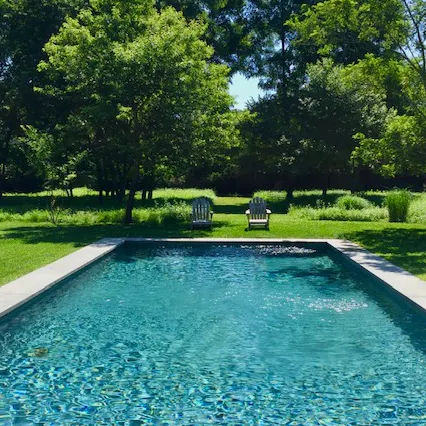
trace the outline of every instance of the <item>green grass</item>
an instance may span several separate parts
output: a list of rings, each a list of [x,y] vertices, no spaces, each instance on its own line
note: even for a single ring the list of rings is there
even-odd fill
[[[188,211],[191,197],[184,198],[189,193],[180,193],[178,197],[154,191],[155,200],[151,203],[143,203],[138,199],[135,215],[149,215],[149,212],[163,208],[164,218],[158,222],[156,214],[153,220],[139,218],[139,223],[129,226],[114,223],[122,214],[121,206],[113,206],[113,200],[107,200],[104,207],[100,209],[96,201],[96,195],[81,192],[73,203],[67,200],[72,216],[72,221],[55,226],[46,221],[10,220],[0,222],[0,284],[3,284],[103,237],[227,237],[332,238],[347,238],[384,257],[394,263],[426,280],[426,226],[422,223],[389,223],[384,220],[372,222],[311,220],[307,218],[273,212],[270,231],[263,230],[245,231],[247,224],[244,213],[250,198],[238,197],[214,197],[214,226],[212,230],[201,230],[191,231],[188,221],[179,216],[183,210]],[[2,209],[9,209],[10,214],[18,214],[15,210],[23,205],[32,206],[40,201],[36,196],[20,196],[7,196]],[[418,194],[412,204],[413,217],[425,217],[425,197]],[[315,206],[320,193],[308,192],[298,193],[300,205]],[[178,213],[170,219],[164,219],[171,210],[170,205],[177,205]],[[379,200],[372,203],[377,206],[385,195],[377,194],[371,195]],[[340,196],[342,191],[336,191],[332,196],[336,199]],[[33,214],[30,207],[23,214]],[[87,201],[88,205],[84,207],[82,199]],[[16,197],[22,197],[17,204]],[[104,222],[98,219],[103,217]]]

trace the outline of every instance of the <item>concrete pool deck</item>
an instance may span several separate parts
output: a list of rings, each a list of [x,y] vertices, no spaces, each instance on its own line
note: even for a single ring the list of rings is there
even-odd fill
[[[178,238],[174,239],[164,238],[106,238],[89,245],[73,253],[4,285],[0,289],[0,317],[11,312],[50,288],[56,284],[111,252],[126,242],[157,243],[212,243],[253,244],[318,245],[337,253],[364,272],[380,281],[422,309],[426,311],[426,282],[387,261],[382,258],[367,251],[356,244],[346,240],[334,239],[294,239],[218,238]]]

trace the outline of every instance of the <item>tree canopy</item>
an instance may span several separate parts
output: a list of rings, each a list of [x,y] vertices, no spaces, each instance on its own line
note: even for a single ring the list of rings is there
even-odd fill
[[[48,188],[61,187],[71,195],[75,185],[88,185],[97,189],[100,195],[112,194],[122,201],[128,190],[128,221],[135,191],[140,188],[148,198],[157,183],[170,181],[188,182],[196,180],[211,184],[239,179],[243,184],[283,186],[291,193],[301,175],[313,175],[326,194],[328,177],[333,174],[356,176],[362,168],[388,177],[403,174],[423,176],[426,150],[426,7],[423,0],[326,0],[322,2],[300,0],[293,2],[245,0],[156,0],[98,0],[12,1],[2,0],[0,5],[0,198],[4,190],[37,189],[42,181]],[[236,72],[258,77],[266,93],[261,99],[250,102],[244,112],[232,110],[233,101],[228,92],[229,77]]]

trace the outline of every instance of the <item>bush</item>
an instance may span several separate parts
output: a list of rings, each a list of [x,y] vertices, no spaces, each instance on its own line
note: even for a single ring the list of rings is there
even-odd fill
[[[389,193],[386,198],[386,205],[388,209],[390,222],[406,222],[407,220],[409,208],[412,197],[409,191],[403,190],[396,190]]]
[[[414,196],[410,204],[408,220],[414,223],[421,223],[426,224],[426,194],[423,194],[419,196]]]
[[[191,209],[189,205],[182,201],[174,203],[167,202],[163,205],[156,204],[156,207],[145,209],[134,209],[134,222],[145,222],[151,224],[166,224],[184,222],[189,220]]]
[[[372,203],[369,201],[361,197],[353,195],[345,195],[338,198],[335,203],[335,207],[342,209],[349,210],[361,210],[373,207],[372,206]]]
[[[259,197],[263,199],[268,203],[276,203],[285,202],[286,200],[286,192],[284,191],[265,191],[261,190],[263,191],[256,191],[253,195],[253,197]]]

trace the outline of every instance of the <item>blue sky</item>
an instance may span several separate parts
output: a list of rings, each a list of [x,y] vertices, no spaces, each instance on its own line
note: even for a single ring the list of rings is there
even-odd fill
[[[236,102],[235,107],[239,109],[244,109],[247,101],[252,98],[257,99],[259,95],[263,93],[261,89],[258,88],[258,83],[259,79],[255,78],[247,79],[243,75],[239,74],[235,74],[232,78],[230,86],[230,94],[236,98]]]

